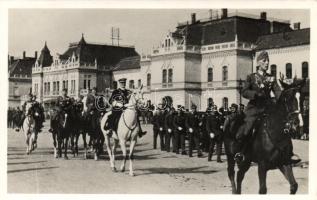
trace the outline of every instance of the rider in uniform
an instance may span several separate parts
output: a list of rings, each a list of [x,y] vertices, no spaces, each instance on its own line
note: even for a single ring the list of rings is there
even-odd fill
[[[281,89],[278,84],[274,77],[267,73],[268,68],[269,64],[269,57],[267,51],[262,51],[257,58],[257,71],[247,76],[244,87],[241,92],[243,97],[250,100],[246,107],[244,112],[245,114],[244,124],[240,127],[237,133],[236,137],[240,144],[240,152],[235,155],[235,159],[239,161],[243,160],[244,158],[245,141],[253,130],[254,126],[256,120],[263,115],[266,109],[272,107],[275,103],[281,93]],[[296,163],[300,161],[299,156],[293,155],[290,160],[292,163]],[[269,93],[264,91],[269,88],[270,89]]]
[[[57,102],[56,104],[58,113],[62,116],[63,121],[67,118],[70,113],[72,104],[73,104],[73,99],[68,96],[67,94],[67,90],[65,87],[62,91],[62,96],[60,96],[57,98]]]
[[[114,90],[109,100],[109,102],[112,106],[112,112],[109,116],[107,121],[105,125],[105,129],[109,129],[110,128],[114,130],[117,130],[117,126],[123,110],[125,109],[125,105],[129,102],[128,96],[130,95],[131,91],[126,89],[126,78],[121,78],[123,79],[119,79],[119,88]],[[137,122],[139,129],[139,134],[138,132],[139,137],[141,137],[146,134],[146,131],[142,131],[140,123],[139,116],[137,116]]]
[[[93,114],[96,109],[96,98],[97,88],[95,87],[93,87],[91,91],[92,92],[88,94],[87,97],[86,101],[87,113],[89,114]]]
[[[191,112],[186,115],[186,118],[185,123],[187,131],[189,134],[189,157],[192,157],[193,144],[194,145],[197,150],[197,155],[198,157],[202,157],[202,153],[199,145],[200,143],[199,124],[199,115],[197,111],[197,106],[193,104],[191,107]]]

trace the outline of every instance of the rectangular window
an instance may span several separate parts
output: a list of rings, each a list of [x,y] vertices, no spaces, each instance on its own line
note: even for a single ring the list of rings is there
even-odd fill
[[[59,95],[60,85],[58,80],[56,86],[57,89],[56,94]]]
[[[86,80],[84,80],[84,87],[83,85],[84,89],[87,89],[86,84]]]
[[[48,82],[48,89],[47,87],[48,91],[49,92],[47,92],[49,96],[50,92],[50,82]]]
[[[86,85],[88,85],[88,89],[90,89],[90,80],[88,80],[88,84]]]
[[[56,95],[56,82],[53,82],[53,95]]]

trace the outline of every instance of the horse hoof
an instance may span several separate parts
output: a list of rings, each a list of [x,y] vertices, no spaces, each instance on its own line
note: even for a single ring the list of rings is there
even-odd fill
[[[121,168],[121,172],[124,172],[125,170],[125,168]]]
[[[98,157],[95,153],[94,158],[95,159],[93,160],[98,161]]]
[[[129,175],[133,177],[134,176],[136,175],[132,172],[130,172]]]
[[[67,160],[69,159],[68,156],[65,156],[64,159]]]
[[[111,171],[113,172],[117,172],[116,168],[115,167],[111,167]]]

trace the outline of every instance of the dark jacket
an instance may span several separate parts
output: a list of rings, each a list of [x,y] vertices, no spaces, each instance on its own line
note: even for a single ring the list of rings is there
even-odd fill
[[[190,127],[191,129],[192,127],[193,131],[198,131],[199,127],[199,115],[196,111],[195,113],[190,112],[192,113],[188,113],[186,116],[185,125],[187,130],[189,130]]]
[[[60,96],[57,99],[57,105],[56,103],[58,111],[60,112],[62,111],[68,113],[71,111],[71,107],[73,103],[73,99],[67,96],[66,97]]]
[[[206,130],[208,134],[213,133],[215,134],[215,136],[221,135],[221,131],[220,128],[221,124],[221,120],[219,116],[220,115],[218,115],[214,113],[210,113],[212,114],[207,114],[206,119]]]
[[[267,74],[263,76],[258,73],[253,73],[249,75],[248,75],[243,88],[241,92],[243,97],[250,100],[245,110],[245,113],[246,117],[251,116],[257,115],[264,112],[264,110],[268,104],[272,102],[271,96],[270,98],[270,93],[264,89],[260,87],[262,83],[267,89],[267,87],[269,83],[268,79],[272,77],[272,76],[268,74]],[[272,89],[277,99],[282,91],[275,80],[272,84]]]
[[[117,89],[113,91],[111,96],[109,100],[109,101],[111,105],[113,101],[122,102],[120,103],[125,104],[129,102],[128,96],[129,96],[130,91],[126,89],[123,90],[119,88],[120,89]]]
[[[165,119],[165,130],[168,131],[168,129],[171,129],[172,132],[174,128],[173,122],[174,118],[174,113],[170,112],[166,114]]]
[[[174,116],[173,123],[174,130],[181,131],[185,131],[185,115],[186,114],[182,113],[179,115],[177,114]],[[179,130],[179,127],[183,128],[181,129],[183,130]]]

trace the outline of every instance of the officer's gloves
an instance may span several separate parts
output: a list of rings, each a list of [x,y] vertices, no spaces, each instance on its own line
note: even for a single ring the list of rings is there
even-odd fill
[[[183,128],[182,127],[178,127],[178,129],[180,132]]]
[[[189,132],[192,133],[193,131],[193,129],[191,128],[189,128]]]
[[[215,134],[214,133],[210,133],[210,137],[212,140],[215,136]]]

